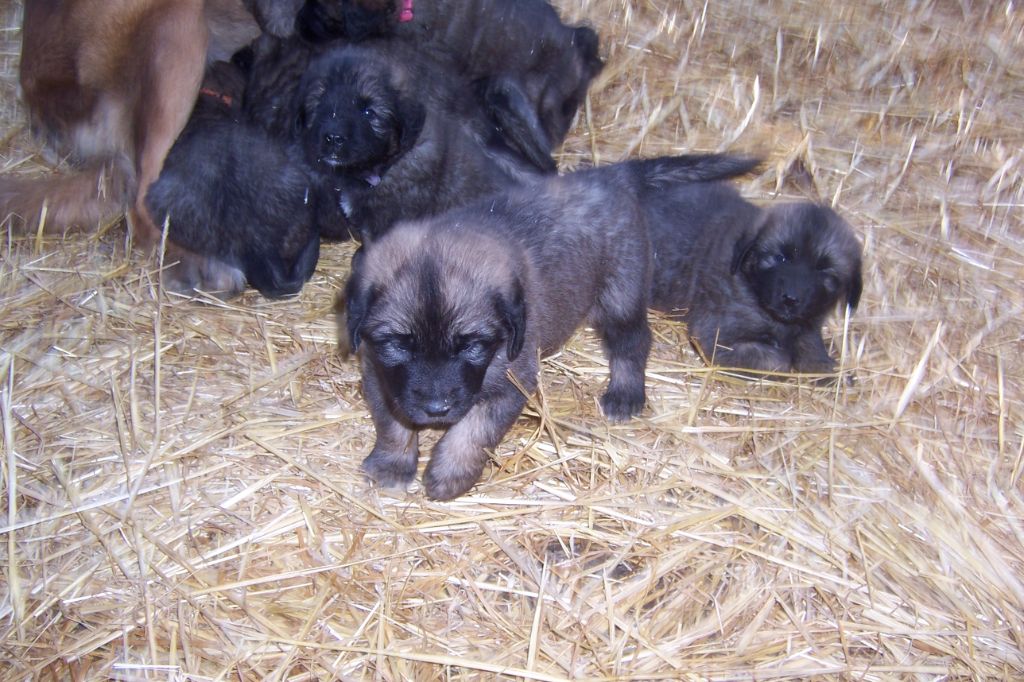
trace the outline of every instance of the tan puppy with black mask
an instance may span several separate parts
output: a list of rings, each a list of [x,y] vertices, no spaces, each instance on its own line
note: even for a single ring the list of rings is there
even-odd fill
[[[345,295],[346,330],[352,349],[360,352],[364,393],[376,427],[378,441],[361,466],[370,477],[385,486],[406,486],[416,476],[419,428],[448,429],[435,447],[423,478],[427,496],[446,500],[465,493],[477,482],[492,450],[519,416],[527,397],[509,378],[511,374],[527,393],[536,389],[540,355],[557,350],[586,319],[601,333],[609,359],[611,380],[600,402],[606,418],[623,421],[639,413],[645,404],[644,372],[651,341],[647,318],[652,263],[642,196],[658,186],[740,174],[755,165],[754,161],[723,156],[692,156],[633,161],[547,179],[430,219],[401,223],[356,254]]]

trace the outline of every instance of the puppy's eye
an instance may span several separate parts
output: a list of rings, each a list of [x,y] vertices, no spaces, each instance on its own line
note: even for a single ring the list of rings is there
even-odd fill
[[[378,116],[378,112],[370,101],[366,100],[362,100],[358,102],[362,115],[367,118],[375,118]]]
[[[487,337],[466,336],[457,338],[455,346],[458,354],[470,362],[486,362],[490,352],[494,345],[494,339]]]
[[[409,360],[414,350],[414,342],[411,335],[388,335],[371,340],[372,344],[379,358],[387,364],[398,364]]]

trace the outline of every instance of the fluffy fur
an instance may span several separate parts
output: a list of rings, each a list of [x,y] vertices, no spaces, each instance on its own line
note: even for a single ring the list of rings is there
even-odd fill
[[[547,0],[420,0],[410,4],[412,11],[404,10],[403,0],[307,0],[296,20],[300,34],[315,42],[342,36],[351,41],[392,35],[421,50],[443,51],[453,56],[463,76],[476,84],[491,116],[513,146],[542,170],[555,170],[550,154],[563,140],[591,81],[604,67],[598,53],[598,36],[590,27],[565,25]]]
[[[313,168],[322,178],[322,194],[329,197],[328,203],[340,207],[344,216],[334,219],[335,230],[321,220],[322,235],[342,238],[352,229],[364,240],[378,236],[397,220],[431,215],[514,184],[534,179],[540,173],[504,144],[479,106],[444,63],[433,60],[405,45],[374,41],[332,49],[312,59],[297,89],[295,115],[299,139]]]
[[[279,297],[297,292],[313,273],[319,251],[319,237],[310,200],[311,178],[298,148],[274,139],[257,127],[241,121],[241,97],[245,84],[244,74],[231,63],[215,62],[209,69],[188,124],[168,154],[158,180],[148,190],[146,200],[150,212],[159,223],[168,222],[168,239],[198,253],[214,257],[244,274],[244,279],[266,296]],[[234,290],[216,292],[226,297],[239,292],[242,277]]]
[[[761,208],[743,199],[735,189],[724,181],[694,185],[670,185],[650,194],[646,201],[655,261],[652,307],[675,314],[686,320],[690,337],[707,360],[721,366],[772,372],[832,373],[835,366],[820,333],[824,321],[840,301],[855,309],[862,291],[861,246],[847,223],[828,207],[807,203],[787,203]]]
[[[645,404],[644,372],[651,339],[646,317],[652,266],[643,199],[651,184],[686,183],[745,170],[752,163],[727,157],[672,157],[624,163],[547,179],[426,220],[401,223],[357,255],[345,294],[345,326],[351,347],[360,352],[364,392],[377,432],[377,442],[362,466],[371,478],[386,486],[407,485],[415,476],[418,456],[417,429],[428,427],[448,429],[434,449],[423,479],[428,497],[445,500],[466,492],[480,477],[488,457],[521,412],[527,397],[507,378],[510,373],[528,393],[536,389],[539,355],[557,350],[586,319],[600,331],[609,359],[611,380],[600,402],[606,417],[621,421],[639,413]]]
[[[259,26],[240,0],[120,0],[29,0],[24,6],[20,82],[32,126],[60,157],[66,157],[81,168],[80,172],[33,179],[0,178],[0,219],[10,215],[34,229],[45,203],[48,229],[58,231],[73,227],[89,227],[127,211],[135,243],[150,248],[159,242],[160,230],[147,208],[144,196],[159,174],[166,155],[189,117],[208,60],[226,59],[258,34]],[[227,290],[237,285],[237,270],[218,259],[191,252],[172,243],[165,258],[177,264],[164,272],[165,283],[172,289],[189,290],[197,282],[206,290]],[[251,7],[271,8],[278,0],[246,0]]]

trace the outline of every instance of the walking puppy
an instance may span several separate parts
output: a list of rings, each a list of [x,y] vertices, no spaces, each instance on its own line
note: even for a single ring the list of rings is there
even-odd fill
[[[675,314],[687,322],[689,336],[704,358],[717,365],[763,371],[825,373],[834,371],[835,365],[820,334],[824,321],[840,301],[854,310],[862,291],[861,246],[847,223],[828,207],[807,203],[787,203],[761,208],[743,199],[734,187],[724,182],[710,182],[697,185],[668,185],[646,198],[655,263],[651,307]]]
[[[377,443],[361,466],[372,479],[385,486],[405,486],[416,476],[419,428],[447,428],[435,448],[423,478],[427,496],[446,500],[467,492],[479,479],[490,451],[499,443],[526,404],[526,396],[508,379],[510,373],[528,393],[537,388],[538,354],[556,351],[588,318],[601,333],[609,359],[610,383],[600,402],[607,418],[622,421],[639,413],[645,404],[644,372],[651,341],[646,315],[651,283],[651,259],[642,197],[650,185],[691,182],[745,172],[754,162],[722,156],[694,156],[629,162],[547,179],[426,220],[401,223],[357,254],[345,294],[346,330],[352,349],[360,351],[364,393],[377,431]]]

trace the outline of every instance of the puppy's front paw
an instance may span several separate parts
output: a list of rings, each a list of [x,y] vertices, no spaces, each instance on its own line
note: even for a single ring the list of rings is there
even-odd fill
[[[392,453],[375,446],[371,454],[366,457],[361,464],[361,468],[366,476],[383,488],[398,489],[405,490],[415,478],[418,459],[416,453]]]
[[[162,276],[163,284],[168,290],[184,294],[190,294],[197,290],[214,294],[219,298],[226,300],[242,292],[246,285],[245,277],[241,270],[215,258],[196,254],[180,249],[173,249],[169,246],[164,258],[164,263],[170,263],[163,271]]]
[[[486,460],[486,455],[482,451],[471,457],[446,457],[444,453],[436,450],[424,473],[423,481],[426,494],[432,500],[449,500],[468,492],[477,482],[481,477]]]
[[[622,390],[608,390],[600,399],[602,411],[606,418],[614,422],[625,421],[640,414],[645,404],[645,396],[644,391]]]

